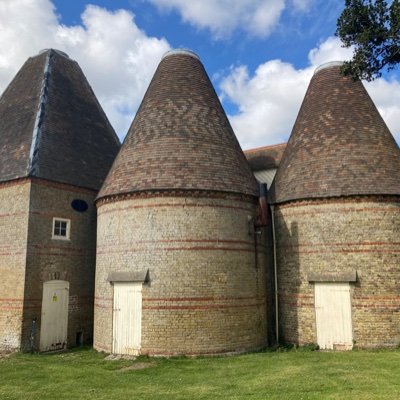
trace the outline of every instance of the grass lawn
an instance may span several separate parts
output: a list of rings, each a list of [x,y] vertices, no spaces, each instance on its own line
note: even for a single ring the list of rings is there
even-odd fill
[[[300,350],[263,352],[229,357],[152,359],[140,357],[136,360],[105,360],[104,355],[87,348],[82,348],[59,354],[16,354],[6,358],[0,358],[0,399],[58,400],[67,399],[155,399],[159,400],[178,399],[192,400],[201,399],[400,399],[400,350],[358,351],[335,353]]]

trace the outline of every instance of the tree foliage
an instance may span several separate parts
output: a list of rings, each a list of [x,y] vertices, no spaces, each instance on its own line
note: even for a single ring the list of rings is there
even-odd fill
[[[336,35],[340,37],[345,47],[353,47],[354,51],[352,60],[345,63],[341,71],[346,75],[350,75],[355,79],[365,79],[369,81],[381,76],[383,69],[392,70],[400,61],[400,5],[399,0],[394,0],[388,3],[384,0],[345,0],[345,7],[337,22],[337,28]]]

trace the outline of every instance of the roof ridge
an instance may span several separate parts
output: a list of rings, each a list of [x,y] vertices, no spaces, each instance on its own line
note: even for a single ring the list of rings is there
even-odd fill
[[[287,142],[284,142],[276,144],[261,146],[249,149],[243,151],[245,154],[255,152],[266,149],[276,147],[282,146],[286,146],[287,144]]]
[[[38,165],[40,143],[41,135],[41,129],[44,118],[45,108],[47,100],[49,79],[51,71],[51,60],[53,56],[53,51],[51,48],[46,57],[44,65],[42,84],[41,86],[37,110],[34,126],[32,134],[32,139],[28,162],[28,176],[36,175],[39,171],[39,163]]]

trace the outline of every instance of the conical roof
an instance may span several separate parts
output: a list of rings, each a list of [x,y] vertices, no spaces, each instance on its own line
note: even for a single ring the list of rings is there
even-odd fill
[[[398,146],[361,82],[353,80],[340,74],[340,63],[335,62],[326,64],[317,69],[308,88],[270,192],[270,201],[276,203],[300,199],[358,195],[400,195],[400,152]]]
[[[98,190],[102,183],[120,147],[119,141],[115,133],[97,100],[79,65],[65,54],[57,50],[49,49],[27,60],[0,98],[0,182],[31,176]]]
[[[120,151],[111,169],[99,194],[99,198],[117,194],[157,190],[198,190],[230,192],[253,195],[257,194],[256,182],[254,177],[210,81],[197,55],[187,50],[173,50],[165,55],[159,65],[151,82]]]

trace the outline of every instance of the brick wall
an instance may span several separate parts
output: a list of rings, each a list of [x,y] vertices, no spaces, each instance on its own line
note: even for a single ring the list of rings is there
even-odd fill
[[[41,180],[32,181],[29,220],[29,228],[23,323],[22,348],[28,349],[32,321],[35,317],[37,321],[35,348],[39,348],[40,332],[40,322],[42,302],[43,282],[56,279],[69,281],[68,347],[76,344],[76,336],[78,332],[82,332],[84,342],[88,343],[92,342],[93,318],[93,308],[96,232],[96,212],[94,202],[95,192],[67,185],[57,184]],[[53,216],[71,220],[70,240],[52,239]],[[73,199],[81,199],[87,201],[89,208],[84,212],[77,212],[70,206]]]
[[[1,279],[0,292],[0,350],[11,350],[20,348],[22,314],[23,310],[24,281],[26,257],[26,247],[30,185],[29,181],[25,180],[11,182],[0,184],[0,275]]]
[[[322,201],[293,202],[276,207],[276,225],[281,339],[285,341],[300,344],[317,342],[316,336],[314,302],[314,284],[308,281],[308,272],[331,273],[340,273],[357,270],[357,282],[351,283],[352,291],[352,305],[353,337],[356,345],[364,347],[394,346],[400,344],[400,203],[398,198],[358,197],[346,199],[334,199]]]
[[[265,247],[260,245],[255,253],[254,237],[248,235],[248,216],[255,216],[255,206],[252,201],[226,196],[218,198],[167,197],[134,197],[114,202],[101,202],[98,207],[98,217],[94,345],[97,350],[112,352],[112,319],[113,285],[106,280],[111,271],[140,271],[149,270],[151,283],[143,285],[142,322],[142,354],[160,355],[234,352],[257,349],[266,346],[266,306],[264,257]]]

